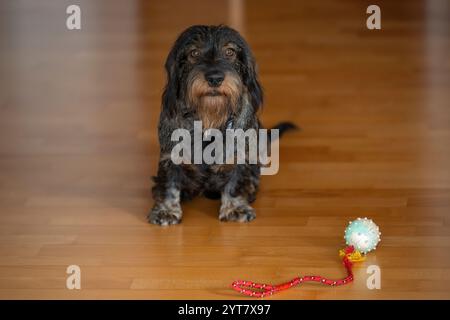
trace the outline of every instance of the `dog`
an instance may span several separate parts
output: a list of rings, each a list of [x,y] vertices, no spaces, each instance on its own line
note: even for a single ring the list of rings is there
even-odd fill
[[[171,161],[171,153],[175,143],[171,139],[172,131],[181,128],[193,131],[194,121],[202,121],[204,130],[213,129],[224,131],[229,128],[252,129],[258,130],[261,126],[258,116],[258,111],[263,105],[263,91],[258,79],[256,63],[249,46],[240,34],[233,29],[223,25],[215,26],[196,25],[190,27],[181,33],[169,53],[165,65],[167,76],[167,83],[162,96],[162,106],[158,128],[160,148],[160,157],[157,176],[153,177],[154,185],[152,192],[155,203],[148,216],[149,223],[165,226],[180,223],[182,218],[181,202],[202,194],[210,198],[221,198],[221,204],[218,217],[222,221],[248,222],[256,218],[255,210],[249,205],[255,200],[260,178],[260,164],[176,164]],[[276,127],[281,134],[285,131],[296,127],[290,123],[282,123]]]

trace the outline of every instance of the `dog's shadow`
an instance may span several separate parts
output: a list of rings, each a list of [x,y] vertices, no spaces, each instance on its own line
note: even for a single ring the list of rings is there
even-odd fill
[[[203,195],[199,195],[193,199],[184,201],[183,200],[181,204],[183,212],[183,220],[196,220],[194,221],[203,220],[213,220],[218,221],[219,211],[220,206],[221,202],[220,199],[212,199],[207,197]]]

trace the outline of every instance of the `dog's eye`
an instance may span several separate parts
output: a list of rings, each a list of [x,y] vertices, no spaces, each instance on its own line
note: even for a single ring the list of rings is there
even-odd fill
[[[196,58],[200,56],[200,51],[197,49],[195,49],[191,51],[190,54],[191,57]]]
[[[227,48],[225,51],[225,55],[228,57],[234,57],[236,53],[234,49],[230,48]]]

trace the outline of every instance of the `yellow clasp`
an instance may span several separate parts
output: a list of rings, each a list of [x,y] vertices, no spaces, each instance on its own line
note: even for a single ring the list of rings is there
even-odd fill
[[[360,251],[354,250],[353,252],[347,253],[345,249],[341,249],[340,251],[339,249],[339,255],[342,259],[345,256],[347,256],[348,260],[349,260],[352,262],[360,262],[365,260],[365,256],[362,255]]]

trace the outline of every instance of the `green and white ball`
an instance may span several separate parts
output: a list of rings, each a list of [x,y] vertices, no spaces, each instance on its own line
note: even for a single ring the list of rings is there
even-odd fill
[[[380,234],[379,228],[371,219],[365,218],[358,218],[355,220],[350,222],[345,231],[344,239],[345,239],[347,245],[351,245],[357,250],[365,254],[375,249],[380,240],[381,232]]]

